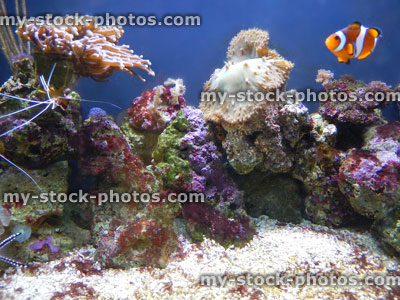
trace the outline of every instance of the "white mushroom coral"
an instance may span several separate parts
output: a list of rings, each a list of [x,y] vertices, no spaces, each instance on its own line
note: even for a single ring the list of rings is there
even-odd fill
[[[227,52],[227,58],[228,60],[223,68],[215,70],[211,76],[210,80],[205,83],[200,107],[204,113],[205,119],[218,123],[225,123],[232,124],[243,123],[249,120],[265,108],[268,103],[266,99],[263,101],[250,101],[243,96],[248,92],[273,92],[277,90],[284,90],[290,72],[294,65],[283,58],[273,50],[269,50],[267,46],[269,36],[267,32],[256,29],[241,31],[241,32],[233,38]]]

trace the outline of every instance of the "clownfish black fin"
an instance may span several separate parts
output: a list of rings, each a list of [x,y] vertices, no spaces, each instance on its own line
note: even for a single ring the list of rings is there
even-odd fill
[[[357,21],[354,22],[350,25],[352,25],[356,26],[361,27],[361,22]]]
[[[346,63],[346,64],[350,61],[347,57],[347,60],[340,57],[338,57],[338,61],[341,63]]]

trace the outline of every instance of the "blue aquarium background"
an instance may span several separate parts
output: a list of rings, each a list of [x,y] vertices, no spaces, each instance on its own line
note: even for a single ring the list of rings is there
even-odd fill
[[[288,89],[302,90],[309,87],[319,90],[321,85],[314,82],[318,69],[328,69],[333,71],[337,77],[344,74],[349,74],[361,81],[381,80],[395,87],[400,81],[399,63],[400,43],[398,34],[400,26],[400,1],[394,0],[377,1],[349,0],[332,1],[324,0],[276,0],[230,1],[222,0],[218,1],[156,0],[146,1],[70,0],[68,1],[28,1],[28,14],[34,16],[49,13],[60,15],[76,13],[94,15],[102,15],[108,12],[117,16],[132,13],[136,15],[155,15],[159,17],[167,15],[184,15],[193,14],[201,16],[202,22],[200,27],[133,27],[125,26],[125,33],[120,42],[130,45],[135,52],[150,60],[157,76],[151,77],[144,75],[148,82],[143,83],[135,77],[131,78],[125,72],[117,72],[105,83],[99,83],[89,79],[81,79],[75,88],[84,98],[109,101],[126,108],[131,105],[132,100],[142,92],[164,82],[168,78],[183,78],[187,89],[186,98],[189,104],[197,106],[202,86],[216,68],[223,65],[226,50],[231,38],[241,30],[256,27],[270,32],[270,48],[275,48],[283,57],[295,63],[288,85]],[[349,65],[337,63],[337,59],[325,46],[324,42],[327,36],[353,22],[358,21],[367,26],[377,26],[383,31],[383,37],[379,41],[374,53],[366,59],[361,61],[353,59]],[[1,60],[1,81],[5,81],[10,74],[5,58]],[[109,107],[103,107],[116,116],[118,111]],[[317,104],[308,103],[309,108],[314,112]],[[393,105],[388,116],[396,116]],[[8,1],[9,7],[13,6],[13,1]],[[90,109],[85,105],[84,113]]]

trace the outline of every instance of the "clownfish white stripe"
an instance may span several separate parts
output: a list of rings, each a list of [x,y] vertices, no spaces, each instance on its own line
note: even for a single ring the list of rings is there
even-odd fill
[[[378,38],[375,38],[374,41],[374,45],[371,51],[372,52],[373,52],[376,46]]]
[[[344,47],[346,43],[347,39],[344,33],[342,32],[344,31],[337,31],[336,33],[339,37],[340,39],[340,43],[338,47],[334,50],[333,50],[334,52],[341,51]]]
[[[353,55],[357,58],[359,57],[364,47],[364,43],[366,35],[368,28],[364,26],[361,26],[360,32],[356,40],[355,51],[355,55]]]

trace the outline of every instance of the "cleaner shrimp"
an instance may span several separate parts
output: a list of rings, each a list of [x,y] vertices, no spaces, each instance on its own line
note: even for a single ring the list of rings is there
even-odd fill
[[[7,131],[0,134],[0,138],[13,132],[29,124],[49,109],[53,110],[59,107],[64,110],[66,109],[69,101],[77,101],[97,103],[107,104],[115,107],[119,109],[123,109],[115,104],[103,101],[97,101],[84,99],[80,99],[68,97],[64,94],[63,96],[51,96],[54,92],[50,85],[51,79],[55,70],[56,64],[54,64],[52,68],[47,81],[46,81],[43,75],[38,76],[43,89],[42,92],[46,94],[47,98],[46,100],[37,100],[27,99],[11,95],[0,93],[0,96],[14,100],[26,102],[30,104],[26,107],[0,116],[0,119],[6,118],[34,108],[40,106],[44,106],[44,108],[30,118],[19,125],[14,127]],[[41,192],[42,190],[38,183],[27,172],[4,156],[5,149],[3,144],[0,140],[0,157],[8,163],[16,168],[29,178],[35,185]]]

